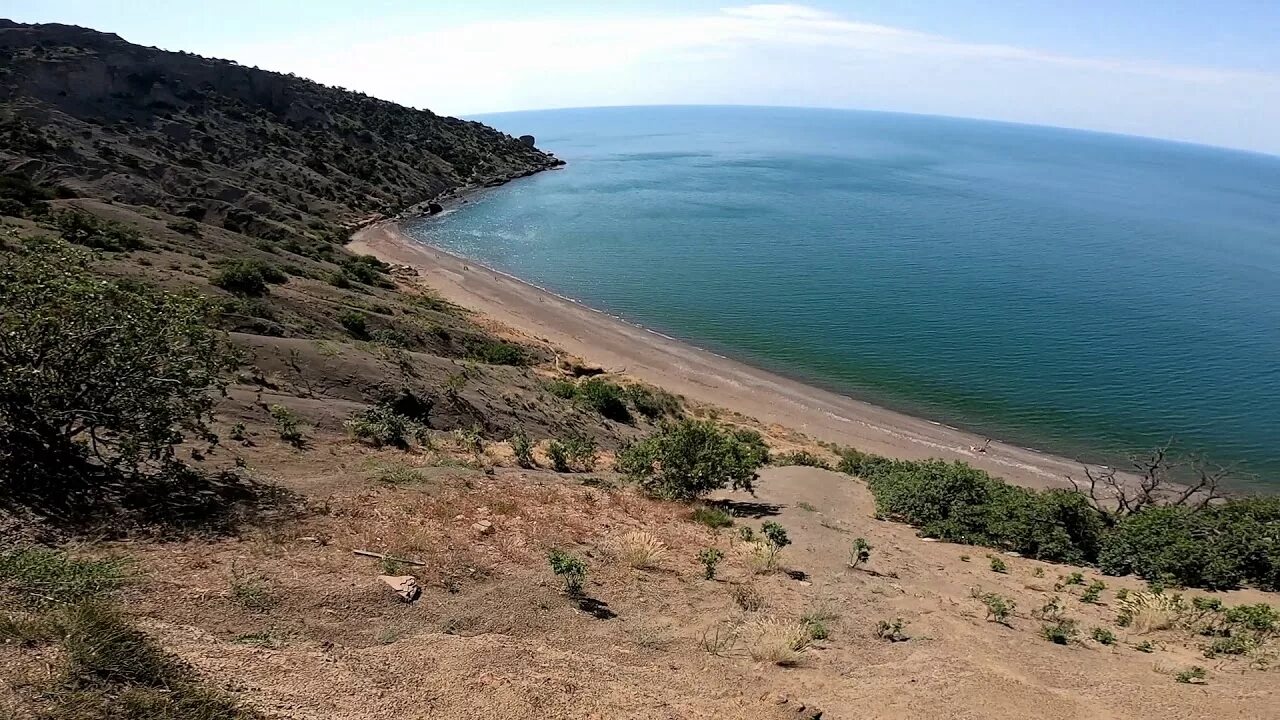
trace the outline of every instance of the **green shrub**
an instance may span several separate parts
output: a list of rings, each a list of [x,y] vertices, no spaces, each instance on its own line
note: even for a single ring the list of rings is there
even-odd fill
[[[1280,497],[1235,499],[1198,509],[1185,507],[1151,507],[1122,519],[1110,534],[1098,558],[1098,566],[1109,575],[1135,574],[1147,579],[1218,590],[1231,589],[1249,582],[1264,590],[1280,590]]]
[[[1036,491],[1007,484],[961,462],[889,460],[852,451],[844,451],[839,469],[863,476],[874,494],[879,514],[919,527],[923,535],[955,542],[990,546],[1014,551],[1033,558],[1063,562],[1086,562],[1095,556],[1105,530],[1101,518],[1081,494],[1060,490]]]
[[[705,580],[714,580],[716,572],[716,567],[724,555],[720,549],[712,547],[701,549],[698,555],[699,562],[703,565]]]
[[[187,218],[181,218],[167,224],[168,228],[176,232],[186,235],[197,237],[201,236],[201,227],[199,223],[194,220]]]
[[[1095,627],[1091,632],[1092,638],[1097,642],[1103,645],[1110,646],[1116,644],[1116,637],[1113,632],[1106,628],[1100,627]]]
[[[1145,640],[1132,646],[1137,651],[1145,653],[1154,653],[1155,647],[1150,640]]]
[[[62,239],[74,244],[107,251],[127,251],[145,249],[147,245],[135,230],[124,225],[77,210],[65,210],[54,214],[52,220]]]
[[[875,629],[877,637],[888,642],[900,642],[909,640],[909,636],[905,634],[904,630],[906,623],[902,618],[896,618],[891,621],[882,620],[877,622]]]
[[[487,364],[519,366],[527,364],[529,360],[528,355],[524,348],[519,345],[496,340],[482,339],[475,339],[465,343],[465,354],[467,358]]]
[[[677,416],[681,414],[682,406],[680,399],[676,396],[662,389],[638,384],[633,384],[625,387],[624,392],[638,413],[648,419],[653,420],[669,416]]]
[[[1192,667],[1179,672],[1175,675],[1175,681],[1179,683],[1203,683],[1207,677],[1207,672],[1203,667],[1197,666]]]
[[[721,509],[707,506],[697,506],[691,512],[691,519],[696,522],[703,524],[713,529],[717,529],[732,526],[735,522],[730,514]]]
[[[857,537],[853,542],[849,558],[848,565],[851,569],[855,569],[860,565],[869,561],[873,547],[867,542],[865,538]]]
[[[990,563],[990,569],[994,572],[1002,574],[1008,574],[1008,569],[1007,565],[1003,559],[997,556],[992,555],[988,556]]]
[[[1008,619],[1016,607],[1016,603],[1010,599],[995,593],[986,593],[979,596],[986,608],[986,621],[1008,625]]]
[[[384,405],[378,405],[356,413],[343,424],[354,438],[376,447],[391,446],[403,448],[407,446],[410,439],[417,436],[423,428],[416,422]]]
[[[535,462],[533,456],[533,444],[526,432],[522,429],[517,429],[510,439],[511,446],[519,467],[530,468],[535,467]]]
[[[112,478],[112,482],[181,468],[174,446],[188,438],[212,439],[207,422],[226,374],[238,361],[225,335],[211,328],[211,309],[198,297],[160,292],[136,282],[108,281],[91,274],[92,255],[59,241],[34,241],[0,258],[0,423],[0,485],[65,496],[76,480]]]
[[[663,498],[689,500],[726,487],[751,490],[757,477],[756,470],[762,463],[757,448],[739,436],[710,421],[684,419],[665,423],[652,435],[621,450],[618,455],[618,469],[640,484],[647,492]]]
[[[577,471],[588,472],[594,469],[596,458],[596,444],[594,440],[577,432],[561,439],[553,439],[548,446],[547,453],[554,469],[558,472],[572,472]]]
[[[633,421],[625,400],[626,396],[621,386],[600,378],[590,378],[579,384],[576,389],[576,400],[606,418],[623,423],[629,423]]]
[[[570,381],[562,379],[557,379],[547,383],[547,390],[554,396],[564,399],[573,399],[577,393],[577,385]]]
[[[1095,580],[1083,591],[1080,597],[1081,602],[1092,604],[1099,602],[1101,593],[1106,587],[1105,583],[1099,580]]]
[[[390,288],[395,286],[385,275],[390,272],[390,266],[374,257],[369,255],[358,255],[345,259],[340,263],[343,274],[352,280],[367,285]]]
[[[1224,614],[1224,620],[1228,625],[1243,628],[1261,634],[1272,634],[1280,632],[1280,612],[1266,603],[1257,603],[1259,604],[1235,606],[1227,609]]]
[[[235,294],[249,296],[259,296],[268,292],[268,284],[286,283],[289,277],[273,265],[253,259],[244,259],[226,266],[209,279],[212,284]]]
[[[1041,629],[1042,636],[1047,640],[1056,644],[1063,645],[1067,645],[1074,641],[1079,634],[1076,621],[1071,619],[1061,618],[1055,622],[1043,625]]]
[[[575,597],[581,595],[587,572],[587,566],[580,558],[558,549],[553,549],[548,554],[548,560],[554,574],[562,580],[566,593]]]
[[[824,459],[807,451],[801,450],[775,456],[771,460],[771,464],[778,466],[800,466],[815,467],[825,469],[831,469],[831,464]]]
[[[773,521],[766,521],[762,524],[761,533],[766,539],[771,544],[776,548],[782,548],[792,544],[784,527],[778,523]]]
[[[269,407],[269,412],[274,422],[278,436],[287,443],[296,447],[301,448],[305,443],[301,420],[295,413],[285,406],[276,404]]]
[[[367,319],[365,314],[357,310],[347,309],[340,313],[337,318],[339,323],[349,334],[358,339],[364,339],[368,337],[368,332]]]

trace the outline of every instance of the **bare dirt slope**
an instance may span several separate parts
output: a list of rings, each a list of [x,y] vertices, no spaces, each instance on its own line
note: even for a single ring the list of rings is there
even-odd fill
[[[873,500],[861,482],[831,471],[798,467],[765,469],[757,497],[739,493],[722,497],[738,515],[736,527],[715,531],[688,520],[688,507],[646,499],[588,477],[498,467],[491,473],[436,466],[428,455],[368,450],[339,440],[304,454],[267,441],[252,451],[251,464],[325,510],[298,523],[223,542],[125,546],[149,579],[135,590],[129,605],[164,645],[253,707],[284,718],[771,718],[794,717],[854,718],[1257,718],[1280,717],[1274,672],[1251,669],[1248,659],[1205,661],[1199,639],[1174,629],[1143,635],[1115,626],[1114,592],[1142,584],[1109,578],[1099,605],[1080,601],[1081,586],[1054,590],[1054,583],[1076,569],[1007,556],[1008,574],[993,573],[982,549],[922,541],[906,526],[874,520]],[[825,615],[830,634],[804,651],[793,668],[754,659],[761,621],[796,621],[805,615]],[[757,575],[747,570],[738,528],[781,522],[792,540],[777,571]],[[425,560],[424,568],[409,568],[426,586],[420,600],[403,605],[378,581],[379,563],[350,554],[356,547]],[[567,598],[546,565],[545,552],[552,547],[572,549],[589,563],[586,606]],[[1056,597],[1084,631],[1079,642],[1065,647],[1045,641],[1031,612]],[[654,569],[633,570],[618,558],[618,538],[643,528],[667,546]],[[1003,594],[1018,604],[1009,626],[989,622],[974,589]],[[415,482],[393,486],[370,478],[387,464],[422,468]],[[720,547],[727,555],[716,580],[705,580],[695,555],[704,547]],[[865,569],[846,566],[853,537],[865,537],[874,548]],[[1206,685],[1175,683],[1173,673],[1199,663],[1210,668]],[[876,623],[902,618],[906,641],[890,642],[877,636]],[[1088,639],[1093,626],[1110,628],[1120,641],[1110,648]],[[744,610],[734,593],[756,596],[761,607]],[[1242,591],[1227,602],[1257,602],[1263,594]],[[485,452],[496,461],[504,450],[496,444]],[[1153,653],[1133,649],[1142,641],[1153,642]]]

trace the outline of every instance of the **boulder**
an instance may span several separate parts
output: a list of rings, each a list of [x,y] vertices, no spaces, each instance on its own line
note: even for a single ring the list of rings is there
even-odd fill
[[[439,213],[443,211],[443,207],[440,203],[432,201],[427,204],[428,213],[433,215]]]
[[[531,148],[535,146],[535,137],[532,135],[523,135],[519,137],[519,141],[526,146]]]

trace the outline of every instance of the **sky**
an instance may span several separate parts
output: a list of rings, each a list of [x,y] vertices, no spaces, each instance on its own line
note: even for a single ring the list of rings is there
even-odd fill
[[[650,2],[539,0],[224,0],[220,2],[133,0],[0,0],[0,16],[19,21],[72,23],[116,33],[133,42],[213,56],[298,75],[444,114],[467,115],[542,108],[656,104],[737,104],[870,109],[992,119],[1148,136],[1280,154],[1280,3],[1276,0],[849,0],[781,4],[656,0]]]

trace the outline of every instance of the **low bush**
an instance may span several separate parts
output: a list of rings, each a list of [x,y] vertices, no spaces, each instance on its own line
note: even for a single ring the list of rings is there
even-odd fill
[[[279,438],[292,446],[300,448],[304,446],[305,441],[301,419],[291,410],[284,406],[276,404],[269,407],[269,413],[273,420]]]
[[[253,259],[244,259],[224,267],[209,279],[212,284],[235,294],[254,297],[268,293],[268,284],[280,284],[288,281],[288,276],[274,265]]]
[[[578,402],[600,414],[604,417],[622,423],[629,423],[633,421],[626,402],[626,394],[621,386],[600,378],[590,378],[577,385],[575,396]]]
[[[465,356],[469,359],[488,364],[518,366],[528,364],[529,357],[525,349],[519,345],[498,340],[484,339],[474,339],[465,343]]]
[[[624,391],[627,398],[638,413],[651,420],[656,420],[664,417],[681,415],[682,409],[682,404],[679,398],[673,394],[659,388],[638,384],[626,385]]]
[[[986,608],[986,619],[991,622],[1007,625],[1008,619],[1016,608],[1016,604],[1013,600],[995,593],[987,593],[978,595]]]
[[[757,620],[752,627],[748,649],[751,656],[756,661],[767,662],[782,666],[790,666],[798,663],[805,648],[809,645],[811,638],[808,628],[804,623],[773,618]]]
[[[1111,630],[1101,627],[1094,627],[1091,632],[1091,637],[1097,642],[1103,645],[1110,646],[1116,644],[1116,636]]]
[[[905,627],[907,623],[901,618],[896,618],[891,621],[882,620],[877,622],[875,628],[876,636],[881,639],[890,642],[901,642],[911,639],[905,632]]]
[[[554,469],[558,472],[572,472],[576,471],[589,472],[595,468],[597,446],[594,440],[584,435],[575,433],[560,439],[553,439],[548,446],[547,453]]]
[[[644,531],[631,531],[623,534],[613,541],[613,550],[619,559],[633,569],[650,569],[655,567],[660,559],[666,554],[666,545],[652,534]]]
[[[860,565],[870,561],[872,546],[867,542],[865,538],[857,537],[853,542],[849,558],[848,565],[851,569],[855,569]]]
[[[713,529],[718,529],[732,526],[734,522],[733,518],[730,514],[719,508],[701,505],[694,508],[691,512],[690,516],[692,520]]]
[[[716,571],[718,564],[722,559],[725,554],[719,548],[709,547],[701,550],[698,555],[699,562],[703,565],[704,573],[704,578],[708,580],[714,580],[716,575]]]
[[[990,565],[990,569],[994,572],[1001,574],[1008,574],[1008,568],[1006,562],[1000,557],[992,555],[993,556],[989,556]]]
[[[777,466],[800,466],[815,467],[825,469],[831,469],[831,464],[823,458],[814,454],[804,450],[800,450],[775,456],[771,459],[771,464]]]
[[[343,424],[355,439],[376,447],[390,446],[403,448],[408,446],[410,439],[416,438],[424,429],[420,424],[384,405],[378,405],[356,413]]]
[[[736,604],[743,610],[749,612],[756,612],[764,608],[765,602],[763,597],[759,591],[753,584],[747,583],[737,583],[729,586],[729,594]]]
[[[1076,620],[1061,618],[1055,622],[1043,625],[1041,629],[1042,636],[1047,640],[1055,644],[1062,645],[1068,645],[1076,639],[1079,633]]]
[[[533,444],[528,435],[523,429],[519,429],[509,438],[513,453],[519,466],[525,468],[530,468],[535,467],[535,462],[533,456]]]
[[[669,499],[692,500],[715,490],[726,488],[751,490],[757,477],[756,471],[763,462],[756,448],[748,441],[713,422],[689,419],[664,423],[654,434],[621,450],[618,455],[618,470],[629,476],[650,494]]]
[[[548,552],[548,561],[554,574],[563,582],[566,593],[573,597],[581,596],[587,572],[587,566],[581,559],[571,554],[558,549],[554,549]]]
[[[845,449],[837,469],[864,479],[875,496],[878,514],[918,527],[923,535],[954,542],[990,546],[1042,560],[1075,564],[1094,564],[1110,575],[1136,574],[1151,581],[1212,589],[1231,589],[1247,583],[1265,590],[1280,589],[1280,498],[1239,498],[1213,503],[1177,504],[1182,495],[1167,494],[1133,505],[1140,508],[1129,513],[1103,512],[1087,494],[1073,490],[1037,491],[1008,484],[961,462],[895,460]]]
[[[365,314],[356,310],[348,309],[340,313],[337,318],[340,325],[352,336],[358,339],[367,339],[369,335],[367,318]]]
[[[71,243],[95,249],[115,252],[145,249],[148,245],[141,238],[138,232],[127,226],[77,210],[67,210],[54,213],[52,220],[62,239]]]

